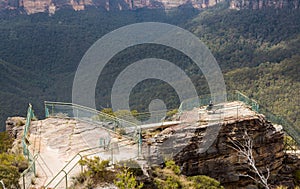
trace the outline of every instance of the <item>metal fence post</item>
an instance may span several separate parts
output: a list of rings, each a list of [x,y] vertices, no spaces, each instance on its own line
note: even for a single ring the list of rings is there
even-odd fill
[[[23,189],[26,189],[25,182],[25,174],[23,174]]]
[[[65,178],[66,184],[65,182],[66,186],[65,189],[69,188],[68,187],[68,185],[67,172],[64,170],[61,171],[65,173]],[[57,185],[56,184],[56,186],[57,186]]]
[[[140,158],[142,153],[142,132],[140,127],[139,129],[138,133],[139,131],[138,138],[138,158]]]

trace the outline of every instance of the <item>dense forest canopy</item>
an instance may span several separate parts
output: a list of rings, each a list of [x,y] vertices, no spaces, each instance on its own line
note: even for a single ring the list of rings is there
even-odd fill
[[[166,12],[162,10],[144,10],[109,12],[92,8],[85,11],[60,10],[54,15],[50,16],[44,13],[29,15],[18,15],[12,12],[0,14],[0,82],[1,86],[0,95],[0,118],[2,130],[6,117],[18,114],[24,116],[28,103],[32,103],[38,117],[43,118],[43,101],[48,100],[70,102],[73,78],[78,65],[86,50],[100,37],[119,27],[134,23],[151,21],[169,23],[182,27],[190,31],[200,38],[209,48],[217,60],[225,76],[228,89],[238,89],[257,100],[275,113],[281,115],[299,125],[299,90],[300,22],[300,11],[291,9],[235,10],[230,10],[224,5],[202,11],[184,8]],[[198,91],[204,94],[209,93],[205,79],[188,58],[164,47],[156,47],[149,45],[138,49],[134,48],[127,49],[111,60],[111,67],[115,73],[109,70],[99,78],[96,94],[97,105],[107,107],[109,103],[111,83],[114,81],[112,75],[119,73],[123,63],[153,56],[166,59],[179,65],[192,79]],[[178,104],[178,99],[170,86],[163,82],[147,80],[134,88],[131,101],[131,108],[140,111],[147,111],[148,102],[153,94],[148,91],[159,91],[161,98],[166,99],[169,108],[176,108]]]

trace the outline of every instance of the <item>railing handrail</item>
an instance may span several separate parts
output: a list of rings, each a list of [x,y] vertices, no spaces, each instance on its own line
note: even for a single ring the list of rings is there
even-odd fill
[[[81,160],[84,157],[92,155],[103,152],[106,152],[106,150],[102,150],[88,154],[84,155],[81,155],[81,153],[85,152],[99,148],[103,148],[103,146],[96,146],[98,147],[94,147],[86,149],[80,151],[74,155],[72,159],[68,161],[68,163],[53,177],[45,186],[46,189],[60,174],[60,173],[64,172],[68,174],[69,172],[73,170],[76,165],[77,165],[80,160],[76,162],[73,166],[72,168],[67,171],[65,170],[72,162],[77,156],[80,156]],[[54,187],[55,189],[60,182],[61,182],[64,177],[62,177]],[[117,147],[118,148],[126,146],[128,146],[131,144],[127,144],[125,145],[124,145]],[[110,149],[112,150],[116,148],[114,148]],[[118,141],[121,142],[123,141]]]
[[[28,168],[24,170],[20,175],[22,177],[23,176],[30,171],[30,170],[34,164],[35,162],[38,157],[38,153],[33,157],[33,161],[29,163],[31,164],[27,167]]]
[[[283,130],[295,140],[298,145],[300,145],[300,136],[299,132],[297,132],[298,129],[294,124],[282,117],[274,114],[266,108],[265,107],[260,105],[257,101],[249,97],[241,92],[237,90],[235,90],[227,93],[227,97],[230,95],[230,97],[232,97],[231,95],[234,95],[234,100],[241,101],[247,104],[252,106],[253,109],[253,104],[255,107],[256,108],[252,110],[256,111],[258,113],[263,114],[265,115],[267,119],[273,123],[282,125],[283,126]],[[194,99],[199,98],[206,96],[208,97],[212,95],[208,94],[205,94],[207,95],[201,95],[201,96],[190,99],[186,99],[188,100],[182,102],[179,109],[181,112],[185,102],[192,102]],[[281,120],[280,124],[279,122],[274,119],[272,119],[272,116],[277,118]],[[244,100],[240,99],[239,96],[241,96],[246,99]],[[232,99],[229,100],[232,101]],[[271,116],[271,117],[269,116],[270,114]]]
[[[92,109],[94,108],[87,107],[73,103],[54,102],[48,101],[44,101],[45,105],[49,105],[53,104],[56,105],[62,105],[76,107],[83,110],[87,110],[94,113],[103,115],[115,120],[123,122],[130,124],[134,126],[138,126],[137,124],[129,121],[125,120],[119,118],[105,113],[98,110]]]

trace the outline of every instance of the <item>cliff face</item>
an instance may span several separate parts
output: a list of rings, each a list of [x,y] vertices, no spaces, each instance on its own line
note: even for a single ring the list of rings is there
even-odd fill
[[[47,12],[53,15],[58,9],[65,8],[69,8],[73,9],[77,11],[86,9],[87,6],[101,7],[107,10],[124,10],[140,8],[146,7],[149,8],[159,8],[168,9],[178,7],[182,5],[189,5],[195,8],[200,9],[210,7],[225,1],[226,0],[0,0],[0,10],[14,10],[18,9],[23,10],[28,14],[32,14],[40,12]],[[266,7],[284,8],[285,7],[295,8],[299,8],[300,0],[230,0],[230,9],[260,9]]]
[[[89,6],[100,7],[104,8],[107,10],[124,10],[140,8],[146,7],[149,8],[159,8],[168,9],[181,6],[182,5],[188,4],[198,9],[213,6],[220,2],[225,0],[61,0],[4,0],[0,0],[0,10],[9,10],[24,9],[27,14],[32,14],[40,12],[48,12],[51,14],[55,13],[56,10],[63,8],[69,8],[73,9],[77,11],[82,10]]]
[[[269,169],[270,174],[269,185],[274,186],[283,185],[294,188],[294,184],[293,171],[299,168],[299,161],[297,157],[292,157],[284,151],[284,143],[283,134],[281,126],[275,126],[266,120],[264,116],[251,111],[247,108],[239,105],[239,103],[228,103],[224,108],[211,113],[196,109],[192,111],[196,114],[186,112],[180,116],[181,124],[176,127],[166,129],[157,135],[150,141],[148,141],[149,145],[145,150],[149,155],[147,158],[154,164],[163,164],[164,157],[172,157],[181,168],[181,173],[189,176],[198,175],[207,175],[218,180],[226,188],[243,188],[257,184],[249,177],[244,175],[256,176],[249,164],[247,159],[236,149],[232,148],[234,144],[244,144],[247,135],[247,140],[252,141],[252,152],[256,167],[266,176]],[[224,119],[221,124],[221,127],[216,138],[210,147],[205,151],[202,150],[202,144],[212,139],[205,137],[214,126],[207,124],[223,113]],[[191,119],[191,117],[199,116],[200,120],[188,120],[184,118],[185,114]],[[211,134],[209,137],[214,138]]]
[[[251,9],[261,9],[266,7],[281,8],[299,8],[300,1],[298,0],[231,0],[230,3],[230,8],[233,9],[246,9],[244,8]]]
[[[268,167],[271,175],[278,175],[279,171],[282,169],[284,160],[284,153],[283,149],[284,145],[282,132],[276,130],[270,123],[265,121],[263,117],[258,116],[243,120],[229,123],[224,123],[219,133],[218,138],[208,150],[204,153],[198,153],[196,149],[202,139],[202,136],[206,128],[196,129],[195,133],[199,133],[193,138],[192,142],[179,153],[175,157],[177,163],[182,166],[183,173],[187,175],[207,175],[218,180],[227,188],[242,188],[248,185],[254,184],[252,180],[246,177],[240,175],[252,174],[249,168],[249,165],[244,157],[235,150],[231,148],[232,144],[229,139],[231,138],[237,142],[244,137],[244,130],[248,131],[250,137],[253,142],[253,154],[257,168],[265,174]],[[274,184],[275,182],[274,178],[270,178],[270,183]]]

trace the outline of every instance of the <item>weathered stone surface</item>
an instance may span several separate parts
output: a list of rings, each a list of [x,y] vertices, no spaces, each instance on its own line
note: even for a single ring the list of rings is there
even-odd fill
[[[25,123],[26,119],[22,117],[8,117],[8,119],[6,121],[6,130],[8,134],[9,134],[11,138],[16,139],[21,135],[23,131],[23,127]]]
[[[299,8],[299,4],[300,4],[298,0],[292,0],[288,1],[284,0],[255,0],[257,1],[251,0],[231,0],[230,3],[230,8],[235,9],[242,9],[246,8],[251,9],[261,9],[266,7],[283,8],[288,8],[286,7],[293,8]]]
[[[69,8],[77,11],[81,10],[85,10],[88,6],[101,7],[107,10],[123,10],[141,8],[145,7],[154,9],[156,8],[165,9],[169,9],[178,7],[184,5],[191,6],[198,9],[201,9],[214,6],[215,5],[223,2],[226,0],[131,0],[67,0],[63,1],[51,0],[0,0],[0,10],[14,10],[18,9],[23,10],[28,14],[32,14],[42,12],[47,12],[50,14],[54,14],[58,10],[64,8]],[[230,0],[229,3],[231,9],[261,9],[266,7],[283,8],[299,8],[300,0]]]
[[[22,152],[21,142],[23,135],[24,129],[24,125],[26,121],[26,119],[22,117],[8,117],[8,119],[6,121],[6,130],[8,134],[14,140],[11,150],[10,148],[10,152],[17,154],[21,154]]]
[[[231,145],[227,138],[236,138],[237,140],[243,136],[245,129],[254,142],[253,147],[254,157],[256,161],[256,165],[259,170],[265,170],[268,166],[272,174],[277,174],[282,166],[283,158],[284,160],[283,145],[283,133],[276,131],[269,122],[266,122],[262,116],[259,115],[248,120],[239,120],[235,123],[227,124],[223,124],[219,134],[218,138],[210,148],[206,152],[206,156],[202,156],[196,153],[193,154],[187,153],[190,149],[189,145],[175,157],[177,163],[182,166],[184,162],[189,162],[189,164],[182,167],[183,173],[187,175],[191,175],[204,174],[217,179],[227,188],[236,188],[238,182],[240,187],[246,187],[251,180],[249,179],[242,181],[238,175],[246,173],[251,174],[249,171],[249,167],[234,149],[233,150],[227,147]],[[212,157],[212,153],[216,155]]]
[[[267,173],[267,167],[270,171],[270,184],[278,185],[281,184],[288,186],[292,186],[293,180],[292,173],[296,170],[295,165],[299,162],[298,158],[285,155],[284,148],[283,132],[279,129],[274,127],[270,122],[266,120],[264,116],[251,111],[246,107],[240,107],[239,111],[243,112],[237,117],[229,113],[224,113],[224,119],[216,139],[210,147],[203,153],[199,148],[203,142],[205,134],[207,131],[207,125],[202,124],[206,121],[200,120],[196,122],[187,123],[183,122],[182,126],[186,129],[179,128],[173,128],[173,133],[166,135],[162,133],[156,135],[156,143],[151,144],[156,148],[155,152],[162,156],[166,154],[173,157],[178,165],[181,167],[182,173],[189,176],[196,175],[207,175],[220,181],[225,188],[255,188],[256,183],[248,177],[242,176],[248,174],[253,176],[246,159],[240,155],[237,151],[231,148],[232,143],[229,139],[236,141],[240,141],[245,135],[245,130],[253,142],[253,148],[252,152],[256,163],[256,167],[266,175]],[[182,148],[178,153],[172,154],[172,145],[163,142],[175,138],[184,136],[191,135],[185,140],[173,140],[172,143],[180,143]],[[164,161],[162,157],[157,157],[157,159],[153,159],[152,163],[162,163],[154,160]],[[209,116],[205,116],[201,115],[201,118],[205,118],[210,119]],[[195,128],[189,130],[187,128]],[[279,177],[280,173],[283,177]],[[210,115],[211,119],[214,116]],[[185,132],[187,129],[190,132]],[[154,156],[158,154],[151,154]]]

